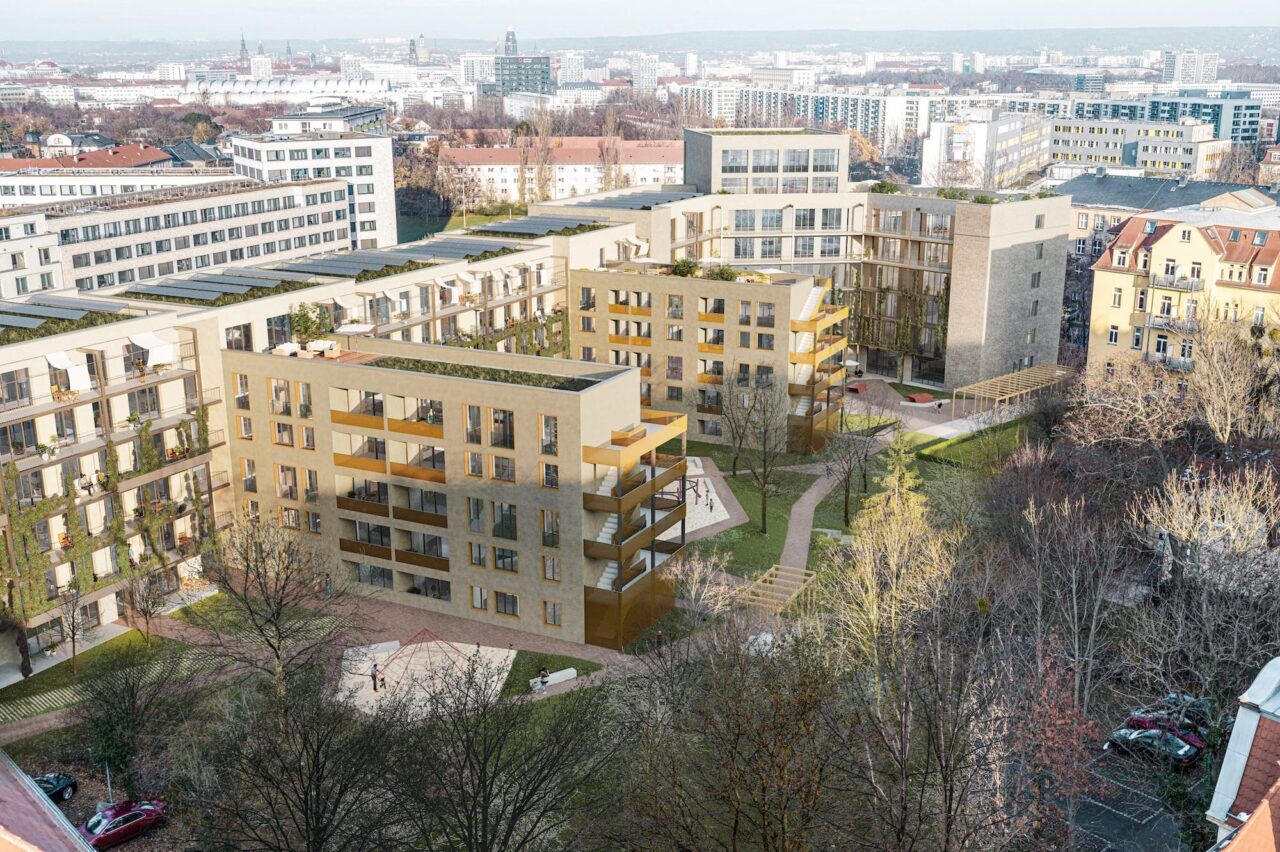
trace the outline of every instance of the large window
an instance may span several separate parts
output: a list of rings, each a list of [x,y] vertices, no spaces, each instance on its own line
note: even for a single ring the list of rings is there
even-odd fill
[[[490,409],[491,428],[490,435],[490,446],[513,450],[515,441],[514,434],[514,414],[511,410],[497,409]]]
[[[748,171],[748,151],[744,149],[723,149],[721,159],[721,169],[722,173],[744,173]]]
[[[742,232],[753,232],[756,228],[756,212],[753,210],[736,210],[734,213],[734,222],[735,230]]]
[[[810,152],[805,149],[788,149],[784,151],[783,160],[783,171],[792,173],[809,172],[809,166]]]
[[[519,613],[519,603],[518,596],[499,591],[495,591],[495,609],[498,613],[514,617],[518,617]]]
[[[778,171],[779,159],[779,152],[775,149],[758,149],[751,152],[751,156],[752,172],[761,173],[775,173]]]
[[[838,169],[838,149],[817,149],[813,151],[813,166],[812,170],[815,172],[836,172]]]

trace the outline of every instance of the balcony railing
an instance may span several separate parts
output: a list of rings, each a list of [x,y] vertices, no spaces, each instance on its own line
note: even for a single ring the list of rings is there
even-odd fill
[[[1148,279],[1150,286],[1165,289],[1171,289],[1183,292],[1198,292],[1204,289],[1204,280],[1200,278],[1178,275],[1153,274]]]

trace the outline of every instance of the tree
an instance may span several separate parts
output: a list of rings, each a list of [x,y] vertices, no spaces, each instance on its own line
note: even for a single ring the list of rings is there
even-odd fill
[[[77,669],[77,649],[79,644],[89,639],[96,631],[96,626],[89,619],[82,589],[82,579],[74,573],[69,584],[59,597],[58,610],[63,640],[70,644],[70,666],[73,676]]]
[[[606,191],[618,188],[622,185],[620,139],[616,109],[612,106],[607,106],[604,111],[603,127],[601,133],[601,156],[602,166],[601,189]]]
[[[332,314],[321,305],[302,302],[290,314],[290,325],[294,338],[300,345],[304,346],[332,332],[333,328]]]
[[[168,606],[167,595],[162,577],[153,572],[129,571],[124,578],[123,598],[129,613],[130,620],[140,620],[146,644],[151,645],[150,623]]]
[[[358,715],[345,696],[333,696],[320,671],[312,670],[289,681],[283,698],[270,689],[249,689],[229,695],[196,721],[174,747],[175,783],[192,807],[192,817],[200,821],[201,837],[214,848],[320,852],[402,848],[407,835],[405,800],[411,790],[390,782],[399,761],[400,734],[407,722],[401,702],[382,699],[373,710]]]
[[[534,200],[540,202],[552,198],[554,190],[554,170],[552,124],[550,112],[544,108],[540,108],[535,116],[533,126],[535,137],[535,193]]]
[[[696,553],[682,557],[677,561],[663,563],[659,570],[671,581],[678,597],[703,616],[717,617],[729,613],[745,602],[745,596],[750,586],[727,572],[725,566],[728,560],[725,555],[717,551],[707,555]]]
[[[753,438],[756,428],[755,419],[756,409],[759,403],[760,395],[737,384],[738,367],[736,363],[731,364],[729,374],[724,380],[730,385],[728,390],[720,393],[721,407],[721,421],[727,433],[731,451],[731,476],[736,477],[743,450]]]
[[[880,442],[877,436],[860,432],[849,431],[833,433],[829,436],[823,455],[824,474],[838,483],[843,490],[843,524],[846,529],[851,522],[851,491],[854,477],[860,473],[862,477],[862,491],[866,492],[868,485],[868,471],[871,461],[878,449]]]
[[[1228,151],[1222,157],[1213,171],[1213,179],[1217,181],[1252,185],[1256,183],[1258,172],[1258,162],[1250,146],[1243,143],[1233,143]]]
[[[1195,357],[1195,368],[1185,375],[1187,403],[1197,419],[1220,445],[1238,445],[1242,440],[1264,437],[1274,430],[1280,411],[1280,372],[1274,358],[1263,356],[1257,343],[1242,334],[1238,325],[1207,318],[1186,321],[1188,335]]]
[[[426,694],[412,706],[416,722],[407,727],[397,761],[390,768],[397,795],[396,809],[403,811],[416,830],[416,847],[431,850],[498,850],[573,846],[574,833],[600,813],[598,804],[609,788],[603,774],[619,754],[621,724],[615,719],[609,687],[573,690],[548,701],[535,701],[526,693],[503,690],[503,672],[476,653],[456,662],[447,673],[420,685]]]
[[[273,683],[277,706],[282,706],[289,682],[321,658],[327,651],[341,647],[355,628],[357,600],[344,582],[333,576],[333,561],[293,531],[247,517],[235,523],[221,539],[220,546],[206,561],[205,576],[218,587],[221,605],[192,610],[188,620],[203,629],[209,649],[233,661],[246,671],[266,674]]]
[[[733,392],[747,394],[755,399],[749,405],[754,414],[747,445],[752,451],[747,457],[746,463],[760,495],[760,528],[762,534],[768,534],[767,513],[767,502],[770,491],[776,487],[777,469],[788,450],[790,433],[789,427],[790,399],[786,385],[770,376],[763,378],[757,373],[754,381],[746,387],[735,388]]]
[[[112,648],[94,659],[79,686],[85,699],[77,708],[77,714],[87,727],[90,754],[95,762],[105,764],[122,779],[128,795],[135,798],[156,779],[145,778],[144,767],[164,761],[147,759],[148,755],[161,751],[168,737],[189,714],[194,703],[193,690],[196,686],[182,655],[170,647],[127,645]]]

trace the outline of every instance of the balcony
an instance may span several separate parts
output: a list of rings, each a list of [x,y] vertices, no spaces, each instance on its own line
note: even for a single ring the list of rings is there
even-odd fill
[[[337,509],[385,517],[389,514],[388,504],[362,496],[360,492],[353,491],[346,496],[337,496],[336,501]]]
[[[444,435],[443,423],[420,418],[410,419],[398,419],[392,418],[387,420],[387,427],[389,431],[403,434],[407,434],[416,436],[442,439]]]
[[[594,491],[583,490],[583,505],[585,510],[625,514],[681,478],[687,470],[687,460],[678,457],[658,455],[654,465],[640,464],[620,485],[615,471],[611,471],[596,487]]]
[[[420,553],[416,551],[405,549],[396,549],[393,557],[396,562],[421,568],[445,572],[449,572],[449,561],[447,557],[434,554]]]
[[[333,456],[334,464],[341,467],[358,470],[385,474],[387,470],[387,461],[385,456],[373,456],[361,454],[344,454],[335,452]]]
[[[712,312],[710,313],[698,312],[698,321],[705,323],[720,324],[724,323],[724,312]]]
[[[1174,315],[1154,314],[1149,317],[1147,324],[1150,328],[1163,329],[1183,334],[1193,334],[1199,332],[1200,324],[1196,318],[1180,318]]]
[[[701,383],[714,384],[722,384],[724,381],[724,374],[720,372],[697,373],[697,381]]]
[[[706,354],[723,354],[724,350],[724,346],[723,343],[704,342],[698,344],[698,352]]]
[[[448,522],[446,514],[429,512],[406,507],[397,506],[392,509],[392,516],[397,520],[438,527],[447,528]]]
[[[351,411],[331,410],[330,415],[331,422],[335,424],[373,430],[382,430],[384,426],[383,410],[380,406],[376,407],[362,405]]]
[[[1154,288],[1175,290],[1181,292],[1201,292],[1204,287],[1204,280],[1183,275],[1167,275],[1154,273],[1149,275],[1147,284]],[[1142,282],[1138,282],[1138,286],[1142,286]]]
[[[809,320],[791,320],[790,329],[793,333],[805,333],[816,334],[849,317],[850,311],[849,306],[828,306],[828,309],[816,314]]]
[[[682,501],[668,509],[650,511],[643,508],[637,522],[629,526],[624,535],[614,535],[614,541],[584,540],[583,553],[587,558],[604,559],[620,563],[629,563],[631,558],[657,540],[659,536],[682,521],[686,515],[686,504]]]
[[[439,467],[419,463],[419,461],[412,461],[408,463],[398,463],[394,462],[390,464],[390,473],[397,476],[436,483],[444,483],[446,479],[446,472],[443,466]]]
[[[1181,372],[1188,372],[1194,369],[1192,358],[1174,357],[1166,353],[1145,352],[1142,359],[1146,362],[1162,366],[1170,370]]]
[[[393,552],[391,547],[352,539],[342,538],[339,541],[341,551],[379,559],[389,560],[393,559]]]

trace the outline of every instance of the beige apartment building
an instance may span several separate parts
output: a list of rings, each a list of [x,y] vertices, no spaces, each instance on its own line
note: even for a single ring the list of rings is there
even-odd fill
[[[180,571],[194,571],[208,530],[243,512],[317,536],[341,573],[398,602],[564,638],[620,648],[672,605],[671,589],[655,569],[683,548],[684,415],[642,409],[639,370],[512,354],[489,349],[550,349],[554,315],[563,315],[566,259],[616,261],[631,248],[626,227],[613,226],[575,235],[579,248],[554,247],[564,239],[551,235],[520,240],[453,236],[402,247],[236,267],[114,288],[92,297],[42,293],[0,303],[1,460],[14,472],[5,491],[7,575],[26,578],[23,606],[34,652],[60,639],[59,598],[78,576],[89,619],[111,621],[122,611],[119,593],[129,571],[160,571],[175,584]],[[289,315],[302,303],[325,306],[339,333],[308,347],[294,343]],[[67,477],[90,536],[82,538],[65,519]]]
[[[606,364],[640,368],[642,402],[688,415],[693,436],[716,443],[732,437],[723,417],[726,398],[749,387],[766,387],[785,382],[789,393],[789,443],[792,451],[809,452],[820,449],[842,410],[845,370],[843,360],[847,342],[843,325],[850,308],[829,304],[830,281],[791,273],[742,271],[736,281],[674,275],[669,267],[623,261],[602,270],[572,270],[570,299],[576,319],[573,327],[574,357]]]
[[[1113,365],[1138,359],[1178,370],[1192,369],[1194,357],[1194,334],[1200,322],[1210,319],[1238,324],[1242,330],[1274,330],[1280,320],[1280,286],[1276,266],[1280,253],[1280,210],[1269,196],[1251,189],[1230,192],[1195,206],[1138,214],[1128,220],[1094,264],[1094,288],[1089,345],[1089,362]]]
[[[773,270],[832,280],[832,301],[851,307],[849,368],[942,388],[961,386],[1036,364],[1056,363],[1071,203],[1067,197],[1022,197],[992,205],[938,198],[930,194],[870,193],[867,187],[841,192],[700,192],[688,185],[655,189],[630,189],[532,205],[531,216],[573,216],[634,226],[640,254],[665,265],[680,260],[767,272]],[[748,164],[770,145],[775,156],[760,156],[766,164],[786,164],[788,151],[814,150],[833,143],[825,133],[711,132],[686,133],[686,176],[723,166],[723,150],[746,151]],[[691,163],[700,146],[711,146],[711,166]],[[743,155],[734,154],[728,168],[737,169]]]

